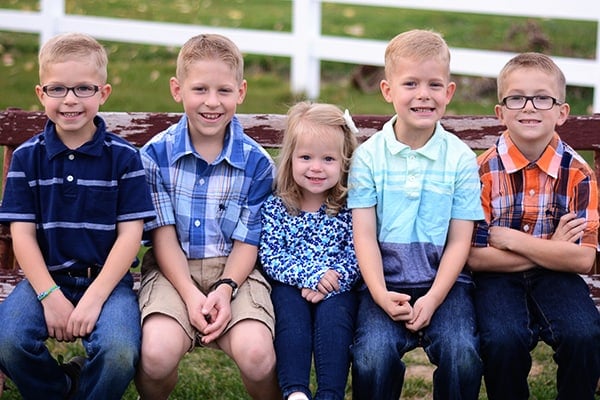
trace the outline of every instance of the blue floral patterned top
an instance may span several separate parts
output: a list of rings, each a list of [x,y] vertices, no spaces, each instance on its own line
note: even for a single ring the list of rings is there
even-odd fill
[[[339,273],[340,292],[349,291],[360,277],[358,265],[353,244],[351,211],[345,207],[335,216],[327,216],[324,205],[316,212],[301,212],[295,216],[288,213],[280,197],[271,195],[261,207],[262,229],[259,250],[259,256],[264,270],[267,275],[277,281],[300,288],[309,288],[315,290],[324,273],[331,268]]]

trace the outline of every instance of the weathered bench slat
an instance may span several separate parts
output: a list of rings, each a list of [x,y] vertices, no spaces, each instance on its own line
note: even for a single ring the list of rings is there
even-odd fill
[[[118,134],[137,146],[142,146],[153,136],[179,120],[182,113],[124,112],[101,112],[100,114],[105,120],[109,130]],[[3,178],[6,176],[13,150],[19,145],[43,129],[46,119],[44,112],[35,112],[16,109],[0,110],[0,146],[4,146]],[[495,116],[446,116],[441,121],[444,127],[458,136],[474,150],[483,150],[490,147],[505,128]],[[585,116],[570,116],[564,125],[558,128],[559,135],[571,146],[578,151],[592,151],[594,155],[594,169],[600,179],[600,114]],[[238,116],[247,133],[266,148],[279,148],[286,116],[279,114],[239,114]],[[12,283],[11,279],[20,279],[15,264],[8,229],[0,226],[0,283],[5,283],[7,287],[0,287],[0,302]],[[389,115],[355,115],[353,117],[360,132],[358,141],[363,141],[379,130],[390,117]],[[595,300],[600,304],[600,275],[585,277],[592,288]],[[598,257],[594,273],[600,274],[600,257]]]

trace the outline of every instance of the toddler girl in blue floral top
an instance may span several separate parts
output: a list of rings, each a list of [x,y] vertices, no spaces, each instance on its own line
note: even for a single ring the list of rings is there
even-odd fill
[[[357,143],[354,134],[358,132],[348,113],[344,113],[335,105],[301,102],[290,108],[279,160],[275,193],[262,206],[262,229],[259,254],[265,273],[272,279],[272,298],[276,316],[275,339],[278,379],[285,399],[292,400],[312,399],[309,382],[313,351],[318,385],[315,398],[343,399],[350,365],[349,347],[353,339],[356,299],[352,288],[359,278],[359,271],[353,245],[351,213],[346,207],[347,177],[351,157]]]

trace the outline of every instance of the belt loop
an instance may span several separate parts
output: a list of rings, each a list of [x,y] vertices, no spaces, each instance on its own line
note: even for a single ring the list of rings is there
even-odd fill
[[[93,268],[89,267],[87,269],[87,278],[90,279],[92,278],[92,269]]]

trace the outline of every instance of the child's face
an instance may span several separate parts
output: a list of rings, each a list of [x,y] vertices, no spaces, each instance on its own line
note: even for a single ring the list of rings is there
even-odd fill
[[[569,113],[569,105],[565,103],[560,105],[556,104],[547,110],[540,110],[535,108],[530,99],[521,110],[508,109],[504,104],[495,105],[495,113],[498,118],[508,129],[514,143],[521,149],[545,147],[552,137],[556,127],[564,123]],[[503,98],[516,95],[525,96],[550,96],[560,100],[556,80],[553,76],[543,71],[531,68],[521,68],[515,70],[505,77]]]
[[[89,62],[74,60],[48,65],[40,78],[41,82],[35,89],[39,100],[44,107],[48,118],[54,122],[59,135],[80,136],[93,136],[96,129],[93,120],[97,114],[101,105],[105,103],[111,92],[111,86],[105,83],[96,66]],[[60,87],[73,88],[62,97],[51,97],[62,95],[64,90]],[[96,92],[94,85],[99,88]]]
[[[305,139],[300,139],[292,155],[292,170],[293,178],[296,183],[301,189],[303,206],[308,203],[318,206],[322,204],[328,195],[328,191],[340,182],[342,165],[341,144],[341,133],[335,128],[325,128],[333,132],[324,131],[318,136],[327,138],[322,140],[318,139],[311,135]]]
[[[403,135],[408,135],[412,136],[421,134],[428,138],[433,132],[436,122],[442,118],[455,90],[455,84],[449,81],[447,64],[435,59],[417,60],[410,58],[400,58],[389,79],[381,81],[380,88],[384,98],[388,103],[392,103],[395,111],[398,115],[395,130],[401,141]]]
[[[171,78],[170,85],[172,94],[175,100],[183,103],[184,110],[188,118],[188,126],[192,137],[214,138],[216,136],[222,139],[225,133],[225,129],[235,114],[237,106],[242,103],[245,97],[247,85],[245,80],[241,83],[237,81],[235,72],[225,62],[218,60],[201,60],[189,66],[184,77],[181,82],[176,78]]]

